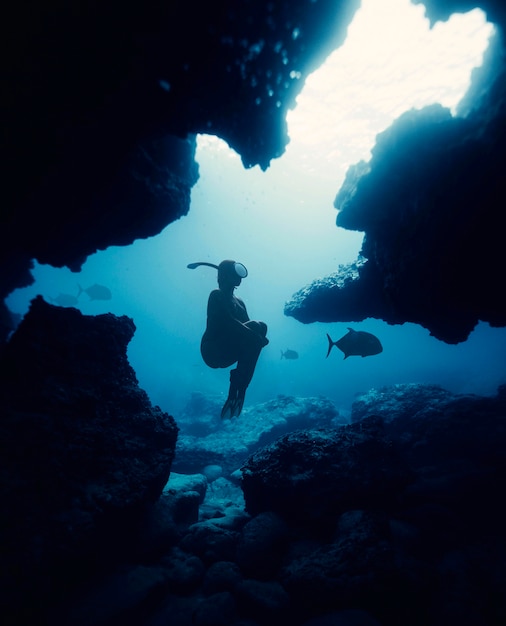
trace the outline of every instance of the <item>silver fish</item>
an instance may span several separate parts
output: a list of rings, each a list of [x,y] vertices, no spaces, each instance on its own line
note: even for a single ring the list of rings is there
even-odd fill
[[[334,343],[329,334],[327,334],[328,342],[328,348],[327,357],[328,357],[334,345],[344,353],[344,359],[353,355],[365,357],[378,354],[382,352],[383,348],[378,338],[373,334],[363,331],[356,331],[348,327],[348,333]]]

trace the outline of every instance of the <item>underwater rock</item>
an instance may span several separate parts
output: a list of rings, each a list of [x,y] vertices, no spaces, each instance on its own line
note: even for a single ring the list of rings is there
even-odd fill
[[[479,506],[490,507],[495,500],[496,490],[506,483],[506,463],[503,452],[506,445],[506,400],[502,387],[496,396],[490,397],[451,394],[437,385],[404,384],[386,387],[363,394],[352,406],[352,420],[358,424],[374,415],[382,418],[386,435],[393,441],[398,452],[418,477],[405,492],[406,501],[419,504],[429,501],[451,507],[455,513],[468,515],[468,523],[475,514],[481,515]],[[469,488],[473,490],[474,509],[468,510]]]
[[[251,456],[241,469],[243,477],[242,484],[247,512],[254,516],[264,511],[274,511],[284,519],[305,526],[329,531],[334,527],[338,515],[351,508],[373,508],[380,505],[385,509],[413,479],[407,463],[400,459],[390,440],[385,437],[383,423],[380,418],[371,417],[359,423],[332,429],[320,429],[296,431],[285,436]]]
[[[359,394],[352,405],[351,422],[357,422],[370,415],[380,415],[387,423],[406,416],[413,418],[421,412],[446,406],[456,396],[439,385],[414,383],[405,383],[386,386],[378,389],[371,389],[365,393]]]
[[[190,408],[176,419],[180,429],[173,468],[177,472],[190,474],[200,472],[208,465],[218,465],[222,468],[223,476],[228,477],[235,472],[254,451],[287,433],[297,429],[334,426],[348,421],[340,415],[333,402],[324,397],[304,398],[280,395],[272,400],[245,408],[239,418],[224,421],[220,416],[222,402],[215,402],[214,397],[208,400],[201,394],[192,394]],[[202,412],[198,413],[197,407],[202,407]],[[194,419],[199,425],[193,425]]]
[[[208,483],[212,483],[221,477],[223,473],[223,469],[220,465],[214,464],[210,464],[205,466],[202,470],[202,472],[207,479]]]
[[[373,390],[359,398],[362,419],[348,426],[292,432],[253,457],[257,479],[245,480],[248,502],[258,504],[273,482],[279,496],[272,499],[274,505],[254,515],[218,496],[211,517],[176,529],[164,493],[139,520],[140,532],[129,536],[133,542],[111,561],[111,566],[70,595],[63,586],[61,598],[45,621],[37,611],[15,626],[31,623],[107,626],[124,623],[147,626],[225,625],[238,626],[288,623],[297,626],[363,625],[501,624],[506,611],[503,591],[506,559],[505,520],[502,497],[506,484],[506,463],[503,452],[506,441],[506,386],[501,387],[496,397],[456,396],[429,385],[407,385]],[[190,488],[205,483],[205,476],[188,476],[174,482]],[[109,531],[125,533],[123,516]],[[203,510],[216,483],[226,480],[221,476],[207,489]],[[368,414],[363,399],[370,397],[370,407],[383,415]],[[282,505],[274,510],[282,496],[294,512]],[[358,492],[342,498],[347,488]],[[73,562],[63,572],[71,574]]]
[[[369,317],[381,318],[388,313],[374,277],[369,278],[369,271],[371,267],[363,257],[359,257],[356,261],[344,265],[339,265],[337,271],[327,276],[319,278],[299,290],[285,303],[284,314],[293,317],[303,323],[310,323],[315,321],[328,322],[335,321],[337,310],[343,321],[356,322],[361,321]]]
[[[2,511],[2,599],[15,604],[22,596],[25,607],[30,596],[34,603],[45,600],[65,575],[65,562],[87,558],[68,579],[78,578],[123,548],[143,509],[159,497],[169,476],[178,430],[172,417],[152,406],[146,393],[140,388],[126,355],[127,346],[136,328],[131,319],[107,314],[94,317],[82,315],[77,309],[56,307],[37,297],[2,353],[0,364],[1,378],[0,397],[3,410],[0,422],[0,447]]]
[[[381,626],[381,624],[366,611],[350,609],[349,610],[333,611],[311,619],[304,623],[302,626]]]
[[[248,578],[238,583],[236,587],[235,591],[239,606],[242,610],[256,619],[258,619],[260,624],[277,623],[282,617],[289,607],[290,603],[290,596],[279,582],[275,580],[260,580]]]
[[[506,463],[502,451],[506,445],[506,401],[502,391],[495,397],[455,395],[435,385],[396,385],[378,390],[372,390],[358,399],[352,410],[353,424],[332,430],[313,430],[297,431],[283,437],[252,455],[241,469],[246,509],[252,516],[264,511],[274,511],[286,519],[296,520],[305,525],[333,524],[337,513],[347,508],[375,508],[379,498],[385,511],[403,491],[405,500],[417,506],[430,500],[452,506],[454,511],[461,515],[467,507],[469,485],[473,485],[475,505],[493,500],[497,487],[506,483]]]
[[[506,326],[506,308],[500,285],[506,270],[505,258],[502,252],[502,230],[492,227],[498,220],[499,208],[506,201],[500,164],[506,160],[504,137],[506,126],[503,114],[499,113],[498,102],[506,103],[505,70],[504,66],[490,87],[490,95],[481,104],[483,108],[472,109],[466,118],[453,117],[449,111],[438,104],[404,113],[385,131],[377,135],[370,163],[361,162],[351,167],[334,203],[338,211],[337,226],[366,233],[355,268],[341,266],[335,274],[315,281],[295,294],[285,307],[285,313],[303,322],[359,321],[369,317],[379,318],[393,324],[412,322],[427,328],[433,336],[448,343],[458,343],[466,340],[479,320],[494,326]],[[499,49],[499,57],[504,59],[504,49]]]
[[[182,436],[187,435],[195,437],[204,437],[221,429],[223,425],[220,415],[221,409],[223,405],[223,397],[218,394],[205,394],[201,392],[195,391],[190,394],[189,399],[181,412],[177,417],[177,421]]]
[[[208,566],[214,563],[224,561],[234,561],[237,547],[240,537],[240,531],[249,518],[245,513],[241,516],[221,517],[198,522],[192,525],[179,544],[181,548],[187,552],[198,556]]]
[[[234,589],[238,582],[242,581],[242,574],[237,564],[230,561],[219,561],[211,565],[207,570],[203,583],[203,590],[206,595],[208,595],[224,591],[230,591]]]
[[[399,589],[399,574],[395,564],[394,552],[386,519],[380,514],[351,509],[339,517],[335,535],[330,542],[317,545],[301,553],[288,557],[280,572],[280,578],[299,610],[306,611],[317,605],[322,610],[338,607],[361,606],[367,605],[375,610],[389,604],[394,598],[391,591]],[[380,606],[371,607],[372,601]]]
[[[381,623],[409,623],[421,626],[441,620],[460,624],[469,611],[475,622],[488,622],[482,611],[490,611],[496,619],[506,611],[504,603],[494,608],[490,598],[491,589],[499,590],[505,571],[502,562],[506,547],[504,532],[506,520],[500,496],[506,487],[506,463],[503,452],[506,445],[506,396],[503,385],[495,397],[456,395],[432,385],[397,385],[364,394],[358,401],[355,423],[333,430],[300,431],[287,435],[252,456],[242,469],[246,510],[256,519],[260,512],[274,511],[285,520],[293,536],[277,576],[288,592],[298,615],[303,616],[305,611],[348,608],[350,597],[357,599],[354,606],[369,611]]]
[[[199,600],[193,614],[192,624],[196,626],[217,626],[233,624],[237,619],[238,615],[236,602],[234,597],[229,591],[222,591],[208,596]]]
[[[105,626],[117,620],[120,615],[125,624],[129,620],[131,624],[137,615],[142,615],[142,607],[151,605],[152,598],[159,594],[169,586],[170,576],[165,567],[158,565],[153,566],[149,565],[125,565],[106,575],[88,588],[76,598],[72,598],[71,608],[61,614],[57,612],[50,617],[52,624],[71,624],[75,626]]]
[[[280,566],[282,557],[289,542],[289,525],[278,515],[270,510],[259,514],[245,524],[242,530],[241,538],[238,544],[236,554],[236,562],[244,574],[251,578],[261,579],[265,580],[275,575]]]
[[[198,503],[202,504],[205,498],[208,485],[208,480],[206,476],[202,474],[188,475],[171,472],[170,477],[164,488],[164,493],[181,494],[188,492],[196,492],[198,495]]]

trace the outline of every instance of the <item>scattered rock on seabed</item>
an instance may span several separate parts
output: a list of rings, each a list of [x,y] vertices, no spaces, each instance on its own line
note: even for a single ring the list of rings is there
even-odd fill
[[[171,626],[209,625],[259,626],[289,623],[298,626],[366,626],[470,624],[496,625],[503,622],[506,606],[502,592],[506,571],[505,515],[499,497],[506,483],[506,462],[502,453],[506,439],[506,393],[502,387],[496,397],[456,396],[432,387],[409,385],[373,390],[357,399],[352,411],[352,423],[335,427],[298,430],[282,436],[250,456],[241,469],[240,487],[222,476],[210,484],[204,474],[172,475],[137,537],[123,556],[123,562],[51,614],[52,623],[68,624]]]

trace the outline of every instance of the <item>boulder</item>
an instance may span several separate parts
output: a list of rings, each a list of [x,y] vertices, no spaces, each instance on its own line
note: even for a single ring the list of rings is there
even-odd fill
[[[265,511],[273,511],[292,523],[311,528],[313,532],[329,532],[334,528],[338,515],[351,508],[388,508],[413,479],[406,461],[401,459],[391,440],[385,436],[383,421],[379,418],[371,417],[361,422],[333,429],[319,429],[299,431],[288,434],[252,455],[242,468],[243,479],[242,484],[247,511],[253,516]]]
[[[175,450],[178,429],[172,417],[151,404],[147,395],[140,387],[126,356],[127,346],[136,328],[130,318],[111,315],[85,316],[75,309],[52,306],[39,297],[32,302],[30,309],[2,353],[0,361],[1,374],[0,399],[3,409],[0,422],[2,521],[2,552],[1,599],[9,603],[33,595],[41,601],[53,590],[97,567],[126,546],[144,510],[156,501],[168,479]],[[85,559],[70,575],[64,571],[64,563]]]

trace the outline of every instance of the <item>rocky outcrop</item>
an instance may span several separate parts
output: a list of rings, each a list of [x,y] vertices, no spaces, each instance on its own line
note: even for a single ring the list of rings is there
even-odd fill
[[[63,593],[66,584],[95,569],[121,551],[145,509],[157,500],[169,476],[178,430],[173,419],[151,404],[145,392],[139,388],[134,372],[127,360],[126,348],[136,329],[131,319],[112,315],[84,316],[77,309],[54,307],[39,297],[32,302],[30,309],[1,355],[1,375],[0,398],[2,409],[0,422],[1,520],[2,532],[1,605],[19,608],[52,598],[54,593]],[[68,570],[68,563],[76,566]]]
[[[406,420],[411,428],[417,419],[424,421],[424,426],[428,425],[428,415],[440,415],[444,413],[447,420],[450,406],[456,401],[456,396],[439,385],[433,384],[407,383],[391,385],[383,388],[372,389],[365,393],[358,394],[352,406],[351,423],[359,422],[368,416],[373,415],[380,416],[386,425],[395,421],[396,425],[402,422],[407,427]],[[462,395],[458,397],[458,404],[473,407],[476,402],[497,404],[497,400],[492,401],[478,396],[471,395],[467,396]]]
[[[343,321],[356,322],[364,320],[368,317],[385,318],[391,312],[374,276],[370,271],[372,267],[363,256],[354,262],[339,266],[337,271],[327,276],[317,279],[294,294],[285,304],[284,311],[285,315],[294,317],[299,321],[305,323],[315,322],[315,316],[322,322],[330,322],[335,321],[336,311]],[[400,316],[397,321],[402,322]]]
[[[41,10],[23,2],[13,5],[8,30],[4,33],[5,93],[2,103],[4,126],[0,148],[4,178],[0,235],[0,299],[25,283],[31,260],[78,269],[89,254],[112,245],[126,245],[141,237],[153,236],[189,210],[190,189],[198,178],[194,158],[196,133],[219,135],[241,156],[245,166],[267,168],[271,160],[282,154],[288,140],[285,116],[304,84],[305,77],[323,61],[326,55],[344,41],[346,29],[359,5],[359,1],[278,2],[225,0],[218,5],[146,1],[129,5],[112,0],[106,8],[93,2],[77,6],[48,1]]]
[[[506,316],[500,284],[506,268],[502,247],[502,231],[496,226],[505,200],[502,182],[503,165],[506,159],[504,106],[506,102],[505,78],[506,68],[503,39],[499,32],[492,44],[482,70],[475,73],[470,97],[462,104],[461,117],[453,118],[448,110],[436,105],[403,114],[389,129],[378,135],[370,163],[361,162],[351,167],[335,200],[338,227],[365,232],[360,258],[356,264],[339,268],[337,273],[304,287],[286,304],[285,313],[303,322],[360,321],[369,317],[380,318],[391,324],[412,322],[422,325],[434,336],[448,343],[464,342],[480,319],[494,326],[506,326]]]
[[[302,525],[315,531],[325,532],[329,527],[334,529],[336,517],[347,510],[380,507],[386,509],[391,501],[413,478],[405,461],[400,458],[390,439],[384,437],[382,421],[373,417],[358,423],[336,429],[304,430],[289,434],[253,455],[241,469],[243,490],[245,495],[246,510],[253,515],[266,511],[274,511],[292,523]]]
[[[506,394],[503,386],[496,397],[456,396],[439,387],[418,385],[398,385],[365,393],[352,407],[353,424],[330,430],[301,431],[287,435],[252,456],[242,469],[246,511],[256,517],[275,514],[277,520],[271,523],[271,532],[279,532],[280,520],[291,528],[284,537],[292,537],[279,561],[276,578],[290,595],[291,607],[299,616],[310,615],[316,605],[321,612],[356,607],[370,612],[383,624],[487,623],[499,623],[506,613],[505,604],[494,600],[502,585],[505,515],[498,497],[506,485],[506,465],[503,452],[506,441]]]
[[[412,490],[430,489],[440,484],[445,489],[453,484],[452,494],[445,496],[454,501],[464,496],[460,506],[467,507],[464,494],[476,479],[482,485],[473,497],[475,502],[486,501],[494,496],[495,488],[505,480],[506,463],[503,458],[503,446],[506,439],[506,386],[501,386],[496,397],[485,397],[473,395],[453,395],[437,385],[401,384],[379,389],[373,389],[357,398],[352,407],[352,423],[360,423],[371,414],[382,420],[386,435],[394,440],[402,442],[403,455],[418,472],[419,480]],[[474,513],[467,511],[468,517]]]

